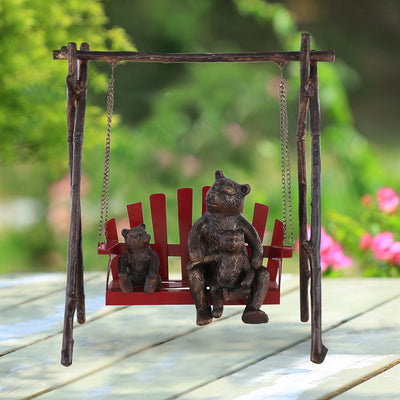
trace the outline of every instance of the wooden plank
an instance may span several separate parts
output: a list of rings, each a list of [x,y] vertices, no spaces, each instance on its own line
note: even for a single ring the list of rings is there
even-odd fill
[[[0,365],[1,395],[23,398],[58,385],[62,385],[103,368],[115,364],[124,359],[130,354],[146,351],[156,345],[201,329],[195,325],[195,310],[193,306],[137,306],[111,313],[116,307],[104,307],[104,293],[99,287],[95,293],[88,287],[87,298],[88,322],[84,325],[76,326],[74,330],[75,347],[74,364],[69,368],[61,367],[58,357],[60,350],[61,334],[51,336],[51,332],[61,332],[63,299],[50,299],[48,304],[37,305],[42,311],[47,310],[42,319],[27,320],[27,312],[14,315],[15,321],[8,320],[4,327],[14,328],[13,335],[27,322],[28,328],[42,326],[42,336],[44,332],[50,336],[18,350],[0,357]],[[285,283],[283,291],[289,290],[298,285],[297,278],[287,275],[283,278]],[[244,306],[237,307],[227,307],[224,313],[224,318],[240,313]],[[92,323],[91,312],[94,308],[98,312],[96,321]],[[58,315],[53,314],[53,307],[59,308]],[[101,312],[110,314],[105,318],[101,318]],[[26,332],[30,336],[34,336],[35,332]],[[240,316],[236,315],[236,320],[240,322]],[[54,325],[44,327],[45,323]]]
[[[324,338],[331,349],[324,363],[320,365],[313,364],[309,360],[305,360],[302,354],[311,345],[309,340],[271,357],[265,359],[245,369],[186,394],[182,398],[190,400],[209,398],[211,395],[220,400],[226,399],[249,400],[285,398],[294,399],[326,399],[331,398],[345,388],[363,381],[372,375],[392,365],[400,362],[400,352],[397,344],[400,339],[400,319],[392,317],[398,313],[400,305],[400,296],[386,304],[378,307],[357,317],[346,323],[325,333]],[[398,379],[396,383],[386,390],[390,398],[399,398],[400,388],[400,382]],[[362,393],[367,393],[369,398],[382,398],[376,388],[373,393],[363,389],[364,382],[358,390]],[[349,392],[349,399],[358,399]]]
[[[150,195],[150,202],[151,214],[153,230],[154,250],[158,254],[160,263],[159,272],[162,280],[166,281],[169,279],[168,262],[168,248],[167,227],[166,204],[166,198],[165,194],[158,193]]]
[[[132,307],[109,315],[75,331],[76,347],[75,364],[65,372],[55,363],[49,362],[50,353],[43,354],[43,348],[54,349],[56,337],[0,358],[0,371],[8,371],[18,360],[18,367],[7,375],[3,391],[21,397],[49,390],[42,398],[64,399],[74,397],[119,398],[142,399],[145,393],[147,399],[169,398],[189,391],[182,398],[206,398],[215,394],[215,398],[231,398],[264,389],[264,396],[271,385],[277,390],[276,380],[280,379],[281,387],[291,389],[305,380],[311,385],[317,381],[327,387],[345,381],[347,372],[362,374],[365,367],[373,368],[379,363],[385,363],[399,356],[388,350],[387,340],[398,340],[399,323],[391,317],[399,306],[399,299],[389,305],[367,312],[371,307],[400,294],[399,280],[324,280],[324,329],[332,329],[324,335],[332,352],[323,365],[317,365],[309,362],[309,325],[299,323],[297,314],[298,290],[282,297],[282,305],[266,307],[271,323],[264,325],[244,325],[239,318],[243,307],[229,307],[223,315],[233,315],[202,328],[195,327],[193,306],[152,307],[150,314],[148,307]],[[365,341],[357,342],[373,326],[375,330],[370,333]],[[372,345],[376,333],[379,344]],[[395,329],[384,329],[393,322]],[[40,387],[35,380],[40,372]],[[353,368],[357,361],[362,368]],[[339,325],[351,318],[355,318],[346,324]],[[322,372],[324,379],[317,378]],[[351,324],[359,320],[360,324]],[[341,366],[344,372],[340,375]]]
[[[42,273],[36,274],[8,274],[0,277],[0,312],[34,300],[51,294],[60,291],[65,291],[65,282],[66,278],[64,273]],[[101,275],[98,273],[90,273],[86,275],[85,280],[89,281]]]
[[[179,255],[181,258],[181,275],[183,281],[188,281],[187,272],[186,267],[189,261],[188,236],[192,226],[193,214],[193,188],[181,188],[183,189],[178,189],[177,194],[178,217],[179,235]]]
[[[262,244],[264,242],[265,230],[268,216],[269,208],[269,207],[263,204],[258,203],[254,203],[254,210],[253,215],[252,224],[256,230],[260,239]],[[273,245],[273,243],[270,244]]]
[[[140,201],[139,203],[135,203],[133,204],[127,205],[127,210],[129,221],[130,226],[131,228],[136,227],[143,223],[144,222],[143,217],[143,213],[142,204]]]
[[[0,356],[35,342],[45,339],[50,336],[59,333],[62,329],[61,322],[63,318],[63,310],[65,298],[64,287],[65,289],[65,275],[64,277],[64,285],[59,290],[52,292],[47,292],[47,296],[38,296],[37,298],[14,307],[6,308],[0,311]],[[96,274],[88,280],[86,280],[86,287],[87,293],[86,306],[88,314],[88,321],[92,320],[115,310],[104,307],[105,276]],[[33,293],[38,292],[39,288],[32,288]],[[20,287],[16,286],[16,290],[20,291]],[[40,287],[41,283],[36,286]]]
[[[400,364],[398,364],[393,367],[379,374],[343,393],[334,398],[338,400],[347,400],[375,398],[380,400],[399,399],[400,397]]]
[[[0,309],[7,308],[11,306],[22,302],[29,301],[29,299],[52,292],[55,290],[65,289],[65,274],[48,273],[50,274],[9,274],[0,276]]]
[[[205,200],[207,193],[211,186],[203,186],[202,189],[202,214],[204,214],[206,212],[207,208]]]

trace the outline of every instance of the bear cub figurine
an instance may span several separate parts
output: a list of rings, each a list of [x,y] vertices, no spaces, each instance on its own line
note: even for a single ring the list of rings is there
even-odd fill
[[[250,294],[252,285],[255,275],[255,270],[251,266],[245,245],[244,231],[241,229],[236,231],[225,231],[218,234],[219,255],[216,259],[217,267],[211,283],[210,289],[213,305],[212,315],[216,318],[221,317],[223,310],[223,302],[227,300],[241,299],[242,298],[246,299]]]
[[[262,264],[263,256],[263,248],[259,237],[255,229],[242,215],[245,196],[250,193],[251,187],[246,184],[240,184],[224,176],[222,170],[216,170],[215,175],[215,180],[206,196],[206,212],[193,225],[188,236],[189,262],[187,266],[189,284],[197,312],[196,323],[203,326],[222,315],[224,301],[241,298],[245,300],[246,306],[242,316],[242,322],[254,324],[268,322],[268,316],[260,308],[268,291],[269,281],[269,272]],[[250,248],[252,255],[249,259],[245,246],[246,242]],[[208,287],[213,301],[213,309],[211,310]]]
[[[145,293],[153,293],[161,287],[161,278],[158,273],[159,263],[158,255],[149,247],[151,237],[146,231],[146,227],[143,223],[135,228],[127,229],[123,229],[121,232],[125,240],[126,250],[120,257],[118,261],[118,270],[120,287],[123,293],[129,293],[133,292],[135,288],[143,288]]]

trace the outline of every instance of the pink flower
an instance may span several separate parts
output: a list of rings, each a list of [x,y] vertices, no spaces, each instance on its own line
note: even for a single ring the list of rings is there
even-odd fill
[[[351,267],[353,263],[352,259],[344,255],[341,245],[333,239],[330,235],[326,233],[325,229],[322,226],[321,233],[321,269],[323,265],[331,266],[334,270],[347,268]]]
[[[324,253],[322,250],[322,236],[321,239],[321,270],[323,265],[327,267],[331,265],[334,270],[348,268],[352,265],[352,261],[349,257],[345,256],[341,247],[340,243],[334,242],[330,236],[329,238],[330,246],[325,248]]]
[[[377,200],[379,208],[381,211],[389,213],[394,213],[397,209],[398,206],[400,202],[399,196],[397,194],[392,188],[388,187],[380,188],[377,192]]]
[[[334,240],[326,231],[323,226],[321,229],[321,244],[320,248],[321,262],[321,269],[323,273],[330,265],[335,270],[344,268],[348,268],[352,265],[353,261],[348,257],[344,255],[341,245]],[[310,228],[308,228],[308,237],[310,237]]]
[[[400,266],[400,242],[398,241],[394,242],[393,242],[390,248],[390,254],[388,260],[391,263],[395,265]]]
[[[373,204],[373,200],[371,195],[370,194],[366,194],[362,196],[360,201],[363,206],[367,207]]]
[[[361,250],[365,251],[369,248],[370,248],[372,241],[372,235],[369,233],[364,233],[361,237],[360,239],[359,246]]]
[[[381,260],[388,260],[390,255],[390,249],[394,241],[392,232],[382,232],[372,238],[371,244],[371,248],[374,253],[376,259]]]
[[[334,245],[334,241],[332,237],[328,234],[326,232],[324,227],[321,227],[321,254],[327,252],[329,252],[330,248]]]

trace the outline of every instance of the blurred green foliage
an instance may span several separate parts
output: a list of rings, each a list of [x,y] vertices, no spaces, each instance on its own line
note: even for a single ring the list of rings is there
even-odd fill
[[[52,50],[57,49],[71,41],[79,43],[87,41],[97,50],[116,49],[129,49],[133,48],[123,30],[118,28],[106,29],[107,18],[100,2],[95,0],[81,2],[73,1],[19,0],[3,0],[0,6],[0,46],[2,54],[2,61],[0,65],[0,84],[2,96],[0,104],[0,127],[1,135],[0,158],[1,165],[15,161],[32,159],[51,164],[53,169],[60,169],[60,160],[65,160],[64,144],[65,138],[53,132],[62,132],[65,128],[65,118],[61,117],[65,110],[65,99],[62,95],[64,88],[59,84],[65,80],[65,63],[52,61]],[[91,70],[91,90],[104,91],[105,87],[104,77]],[[88,111],[88,128],[93,129],[99,122],[100,110],[92,107]]]
[[[299,50],[300,32],[293,14],[282,3],[257,0],[214,1],[210,0],[180,2],[163,0],[141,1],[55,1],[2,2],[0,46],[7,54],[0,68],[0,83],[7,91],[0,104],[2,139],[0,148],[2,201],[19,197],[36,199],[40,205],[37,220],[33,226],[8,227],[0,232],[1,257],[0,271],[65,268],[67,232],[51,215],[61,218],[68,208],[68,195],[58,198],[50,189],[68,172],[67,163],[65,93],[66,61],[52,61],[52,51],[70,42],[88,42],[93,50],[128,50],[133,48],[132,40],[140,51],[181,52],[213,52]],[[163,192],[168,195],[168,218],[171,243],[177,239],[175,190],[186,186],[195,188],[195,217],[200,211],[200,187],[212,183],[214,170],[222,168],[227,176],[253,187],[244,212],[247,218],[254,200],[270,205],[270,222],[281,217],[278,84],[281,70],[274,64],[180,64],[174,65],[121,63],[116,66],[115,112],[112,133],[110,216],[116,217],[121,228],[126,225],[126,204],[144,200],[145,220],[152,232],[147,200],[150,193]],[[385,169],[370,143],[355,128],[346,88],[357,79],[357,74],[339,56],[334,64],[319,63],[319,77],[322,120],[323,224],[328,225],[332,212],[351,215],[363,193],[372,193],[383,184],[396,187],[400,173]],[[88,102],[83,160],[84,177],[87,183],[83,198],[84,255],[86,269],[105,268],[106,260],[95,253],[106,129],[105,106],[106,88],[110,67],[104,63],[90,63]],[[296,62],[284,67],[284,74],[288,82],[289,123],[294,204],[297,204],[295,139],[298,105],[299,70]],[[318,48],[318,37],[313,37],[312,48]],[[344,250],[351,250],[344,242]]]

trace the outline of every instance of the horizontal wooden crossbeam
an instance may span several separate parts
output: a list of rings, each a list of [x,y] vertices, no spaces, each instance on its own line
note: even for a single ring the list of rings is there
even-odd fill
[[[166,63],[202,63],[225,62],[240,62],[244,63],[257,62],[274,62],[280,64],[295,61],[300,61],[300,52],[296,51],[290,52],[258,52],[236,53],[162,53],[144,52],[122,51],[115,52],[109,51],[83,51],[81,50],[76,52],[77,59],[88,61],[90,60],[97,61],[104,61],[113,64],[124,61],[135,62]],[[328,50],[326,51],[310,51],[310,58],[312,62],[332,62],[336,59],[334,50]],[[68,50],[66,46],[62,46],[61,50],[53,50],[53,59],[58,60],[68,59]]]

